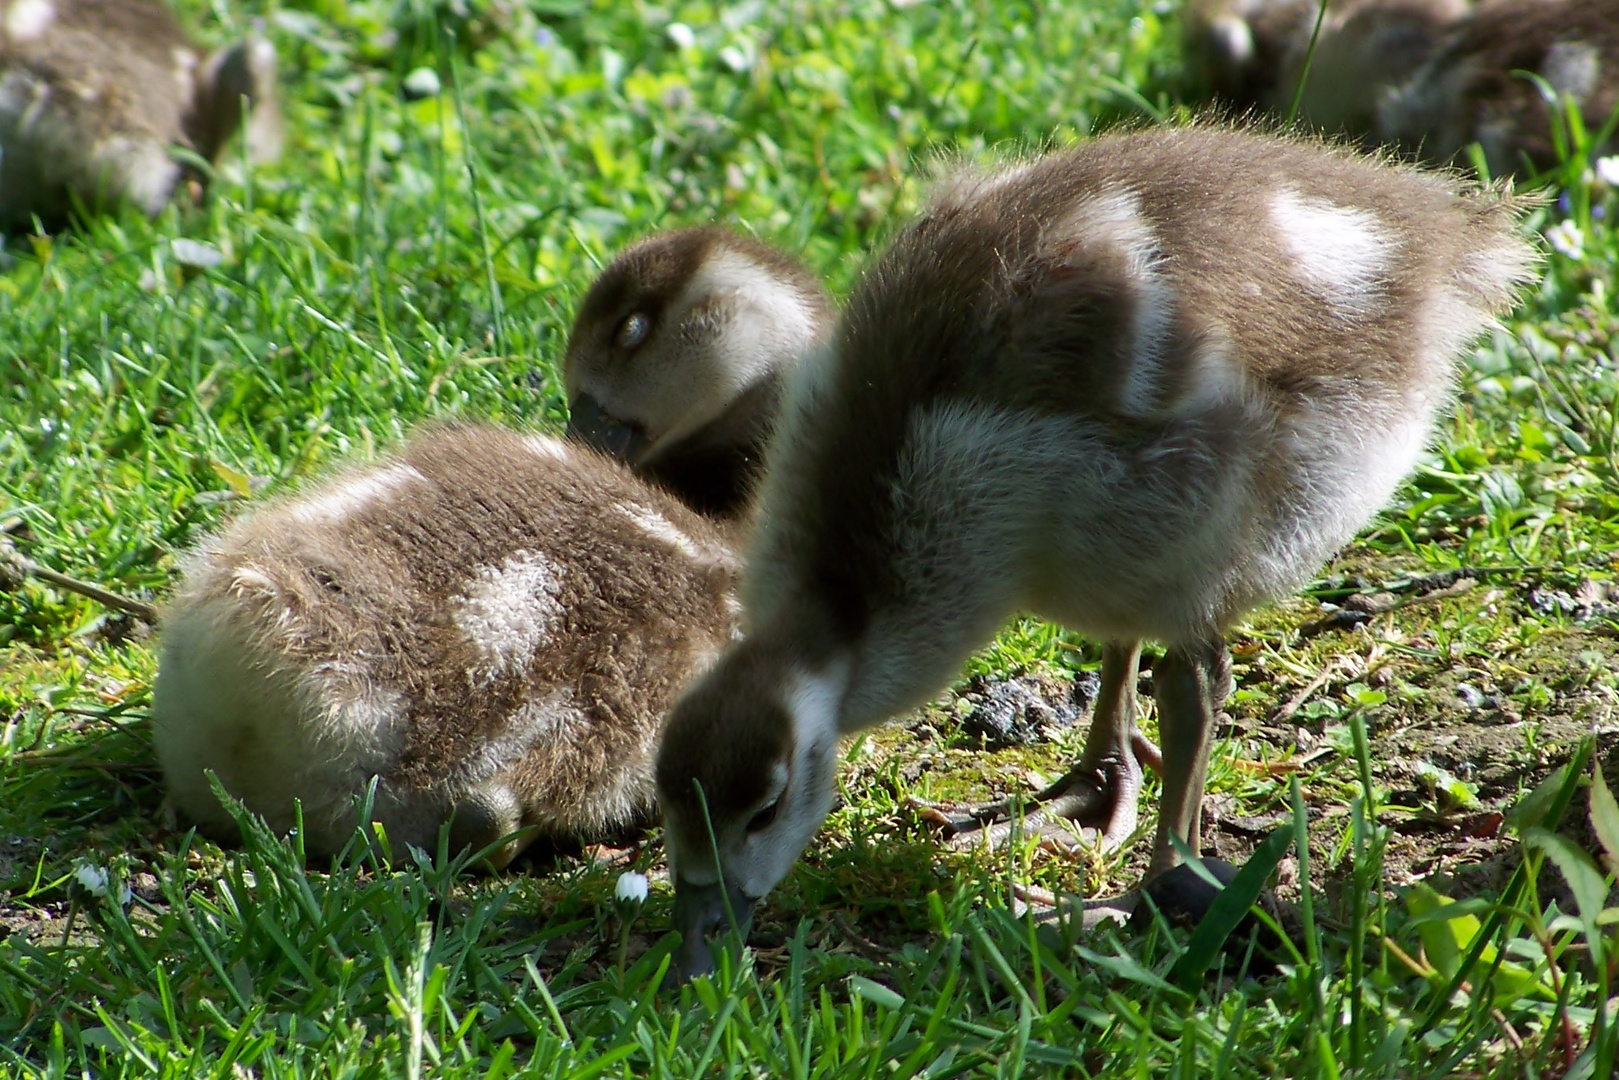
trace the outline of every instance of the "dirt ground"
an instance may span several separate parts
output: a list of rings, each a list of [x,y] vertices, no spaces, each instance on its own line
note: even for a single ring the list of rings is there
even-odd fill
[[[1364,706],[1373,782],[1391,835],[1385,858],[1386,880],[1395,889],[1421,880],[1454,897],[1502,889],[1518,861],[1519,843],[1504,821],[1514,803],[1572,757],[1583,738],[1593,735],[1609,786],[1619,786],[1619,606],[1608,599],[1608,586],[1585,577],[1548,581],[1541,575],[1382,575],[1343,576],[1344,593],[1328,603],[1302,599],[1275,613],[1257,635],[1233,641],[1239,691],[1222,716],[1208,794],[1203,809],[1204,852],[1240,865],[1268,832],[1288,820],[1287,777],[1299,774],[1311,823],[1313,883],[1330,900],[1338,894],[1350,800],[1361,790],[1346,726],[1345,696],[1373,692],[1387,699]],[[883,750],[908,757],[899,774],[913,782],[929,770],[970,778],[960,801],[1032,792],[1073,758],[1049,757],[1030,747],[979,750],[970,738],[942,736],[936,718],[911,721],[902,740],[883,740]],[[1080,887],[1091,896],[1126,887],[1145,869],[1148,841],[1142,838],[1113,871]],[[1073,690],[1061,679],[1022,680],[1037,700],[1030,711],[1045,721],[1073,702]],[[1558,829],[1593,853],[1599,851],[1581,792]],[[942,701],[942,713],[971,714],[996,688],[969,686],[965,701]],[[1283,902],[1297,897],[1297,861],[1290,857],[1281,865],[1276,894]],[[1292,660],[1277,664],[1276,626]],[[1556,898],[1561,887],[1550,870],[1543,898]],[[1142,671],[1140,697],[1151,698],[1151,672]],[[1057,733],[1057,741],[1076,753],[1077,738]],[[1479,628],[1477,637],[1453,633],[1459,625]],[[1535,633],[1511,632],[1531,620]],[[1035,756],[1048,768],[1028,767]]]

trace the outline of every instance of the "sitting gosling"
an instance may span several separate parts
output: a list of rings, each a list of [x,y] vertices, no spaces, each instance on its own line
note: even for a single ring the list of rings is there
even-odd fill
[[[1317,35],[1315,29],[1320,6],[1315,0],[1231,0],[1192,9],[1190,44],[1211,92],[1236,109],[1259,108],[1278,118],[1287,115],[1309,57],[1309,70],[1299,102],[1298,120],[1314,129],[1363,137],[1375,132],[1379,101],[1396,85],[1410,78],[1427,60],[1450,27],[1467,11],[1467,0],[1350,0],[1329,5]],[[1316,36],[1314,54],[1310,53],[1312,36]]]
[[[763,458],[762,450],[779,408],[782,385],[800,358],[825,338],[833,318],[832,304],[821,282],[795,260],[762,243],[720,227],[699,227],[660,234],[631,246],[614,259],[585,296],[565,355],[564,380],[570,403],[569,434],[625,460],[699,510],[731,517],[750,506]]]
[[[354,801],[377,776],[374,813],[394,843],[434,849],[441,824],[451,820],[451,846],[481,848],[523,827],[533,827],[491,859],[504,865],[536,834],[590,838],[634,822],[651,811],[653,742],[675,691],[705,666],[734,633],[734,558],[727,537],[711,523],[591,449],[496,427],[429,428],[388,460],[356,469],[246,516],[194,553],[165,615],[153,710],[156,750],[178,808],[217,838],[233,829],[203,773],[212,769],[229,792],[279,831],[294,825],[294,800],[301,800],[306,853],[330,856],[354,835]]]
[[[60,224],[77,201],[92,211],[124,199],[153,216],[166,205],[185,170],[170,152],[176,146],[212,161],[242,122],[242,99],[251,102],[251,121],[246,135],[250,157],[263,162],[280,151],[280,120],[275,87],[276,53],[266,41],[251,39],[205,56],[187,36],[162,0],[0,0],[0,231],[27,226],[35,215],[49,228]]]
[[[830,348],[810,358],[792,383],[770,459],[742,587],[746,635],[682,695],[668,722],[656,767],[687,975],[712,964],[706,938],[733,912],[741,921],[788,870],[833,803],[838,737],[928,699],[1014,611],[1028,609],[1105,640],[1102,692],[1083,757],[1029,820],[1068,818],[1122,839],[1134,823],[1133,685],[1142,638],[1169,646],[1153,675],[1163,741],[1164,794],[1148,877],[1179,864],[1171,835],[1199,850],[1199,816],[1213,716],[1232,685],[1224,632],[1248,610],[1295,589],[1380,508],[1421,452],[1450,393],[1456,358],[1531,276],[1536,252],[1515,233],[1522,206],[1457,182],[1310,142],[1197,126],[1110,136],[1050,156],[955,177],[864,276],[845,306]]]
[[[1458,25],[1427,63],[1383,100],[1378,111],[1379,136],[1385,141],[1400,144],[1430,160],[1446,164],[1461,158],[1469,144],[1480,143],[1491,175],[1501,176],[1524,170],[1526,162],[1535,169],[1548,169],[1559,163],[1553,131],[1553,109],[1537,84],[1522,73],[1536,73],[1559,97],[1558,111],[1567,100],[1580,108],[1588,131],[1599,130],[1619,103],[1619,0],[1486,0]]]
[[[195,553],[166,613],[153,716],[158,752],[178,808],[222,839],[233,829],[203,776],[211,768],[232,794],[280,830],[292,826],[294,799],[303,801],[306,852],[320,857],[338,850],[354,832],[353,801],[377,775],[375,814],[396,842],[432,847],[442,822],[451,820],[454,846],[484,847],[522,825],[536,828],[495,855],[494,863],[508,862],[535,832],[573,838],[599,836],[645,817],[651,805],[651,747],[673,696],[734,634],[733,539],[740,523],[706,519],[588,448],[484,426],[420,434],[393,460],[348,474],[246,517]],[[686,278],[645,280],[635,267],[662,264],[648,253],[690,254],[697,232],[683,230],[641,241],[611,264],[582,307],[567,348],[569,364],[603,370],[614,363],[591,343],[612,340],[591,297],[610,286],[669,331],[644,347],[652,364],[670,340],[685,343],[677,362],[703,363],[703,350],[727,348],[727,322],[758,323],[760,310],[719,283],[703,254],[684,262]],[[801,337],[776,336],[782,355],[745,354],[764,366],[785,366],[823,333],[830,308]],[[802,288],[814,283],[807,272],[779,254],[763,265]],[[702,253],[767,252],[760,244],[704,236]],[[692,395],[696,382],[674,382],[670,393]],[[761,281],[749,296],[772,297]]]

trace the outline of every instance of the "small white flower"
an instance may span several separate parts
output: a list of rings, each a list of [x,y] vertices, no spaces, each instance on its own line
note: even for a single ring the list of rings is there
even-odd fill
[[[718,57],[733,73],[740,74],[744,73],[751,68],[752,62],[747,54],[740,48],[734,45],[728,45],[721,49]]]
[[[110,899],[110,878],[107,869],[90,864],[82,864],[76,868],[74,875],[82,888],[94,897],[105,899]],[[128,905],[132,896],[131,890],[124,885],[119,891],[117,901],[121,906]]]
[[[1607,156],[1598,159],[1595,163],[1595,174],[1604,183],[1610,186],[1619,187],[1619,156]]]
[[[223,261],[223,254],[211,244],[186,238],[177,238],[171,241],[171,252],[176,261],[183,265],[201,269],[207,269],[219,266]]]
[[[667,36],[678,48],[685,49],[693,48],[695,41],[695,33],[690,26],[682,22],[671,22],[666,28],[665,32]]]
[[[418,67],[407,74],[403,82],[403,88],[407,100],[420,100],[438,96],[442,88],[441,81],[436,71],[429,67]]]
[[[620,875],[615,888],[615,899],[621,904],[641,904],[647,899],[649,892],[648,878],[642,874],[631,871]]]
[[[619,943],[617,959],[617,969],[621,977],[626,968],[629,939],[632,925],[648,895],[648,878],[643,874],[629,870],[620,876],[615,886],[615,902],[619,931]]]
[[[81,886],[92,895],[99,897],[104,897],[108,894],[109,880],[108,872],[105,868],[84,864],[76,868],[75,875]]]
[[[1566,220],[1553,225],[1546,233],[1546,237],[1553,249],[1570,258],[1578,260],[1584,258],[1583,244],[1584,240],[1583,232],[1577,224],[1570,220]]]

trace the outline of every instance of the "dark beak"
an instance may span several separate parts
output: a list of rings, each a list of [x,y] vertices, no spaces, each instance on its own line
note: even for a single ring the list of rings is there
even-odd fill
[[[635,463],[647,446],[647,438],[641,425],[620,420],[607,413],[595,399],[587,394],[579,394],[570,404],[570,418],[567,429],[567,436],[621,460]]]
[[[677,879],[673,916],[674,928],[682,934],[682,943],[678,957],[677,978],[682,982],[713,971],[715,966],[709,939],[735,927],[739,941],[745,941],[749,932],[752,914],[757,898],[747,896],[734,886],[726,890],[721,883],[698,886]]]

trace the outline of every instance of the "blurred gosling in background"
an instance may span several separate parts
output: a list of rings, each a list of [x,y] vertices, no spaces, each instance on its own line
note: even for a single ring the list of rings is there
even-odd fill
[[[211,163],[243,124],[243,100],[252,110],[245,135],[249,157],[257,163],[275,158],[281,146],[281,117],[277,99],[275,50],[266,42],[252,37],[209,54],[193,43],[162,0],[0,0],[0,231],[29,227],[35,216],[48,228],[59,227],[76,204],[94,212],[125,200],[151,216],[164,209],[187,170],[175,148]]]

